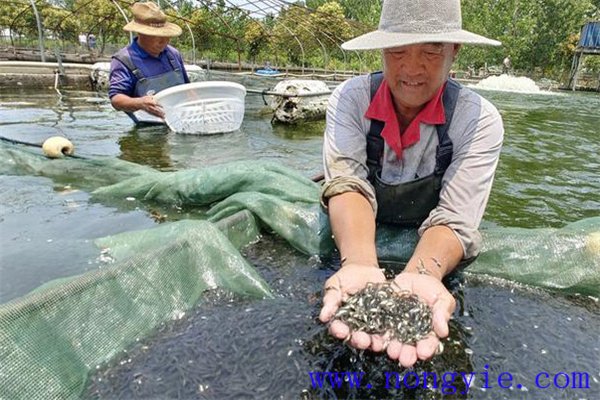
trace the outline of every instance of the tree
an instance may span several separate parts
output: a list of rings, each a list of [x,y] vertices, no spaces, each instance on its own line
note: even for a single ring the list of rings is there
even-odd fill
[[[352,30],[344,15],[342,6],[336,1],[328,1],[317,8],[310,16],[309,22],[312,30],[315,34],[315,39],[322,45],[326,57],[323,61],[326,67],[329,62],[328,58],[330,54],[345,56],[341,53],[340,44],[352,37]]]
[[[306,22],[308,18],[308,11],[296,5],[289,5],[281,10],[275,22],[272,32],[272,42],[273,48],[280,49],[288,60],[296,65],[305,65],[307,56],[311,54],[316,49],[318,45],[314,39],[309,23]]]
[[[240,9],[233,0],[161,0],[161,5],[169,17],[184,28],[186,24],[191,28],[195,44],[208,56],[225,61],[248,59],[254,61],[262,56],[296,65],[336,68],[342,64],[361,70],[374,70],[380,67],[380,52],[343,52],[340,47],[341,43],[375,28],[378,24],[382,0],[318,0],[270,2],[269,4],[283,4],[279,12],[260,19],[248,11]],[[558,76],[570,67],[577,35],[585,22],[600,19],[600,0],[462,0],[463,25],[466,29],[503,42],[502,47],[464,46],[457,61],[457,68],[464,69],[470,66],[500,65],[506,55],[510,55],[515,68],[522,73]],[[78,34],[96,34],[103,51],[105,43],[121,45],[127,43],[128,35],[122,29],[125,21],[115,3],[124,5],[124,12],[130,17],[129,3],[122,0],[35,0],[42,17],[45,30],[60,41],[76,41]],[[0,26],[34,40],[38,39],[37,24],[30,4],[24,0],[13,0],[3,3],[0,15]],[[185,49],[192,46],[191,36],[185,34],[177,39],[176,45]],[[597,57],[585,62],[595,68]]]
[[[371,1],[359,0],[339,0],[338,2],[344,11],[344,16],[355,21],[358,21],[367,27],[372,28],[376,27],[378,24],[380,16],[382,4],[382,0]],[[311,8],[316,9],[324,4],[328,2],[328,0],[307,0],[307,6]]]
[[[597,9],[590,0],[536,0],[532,1],[518,0],[463,0],[463,26],[469,30],[501,41],[504,45],[499,48],[489,48],[470,46],[465,46],[459,59],[459,66],[465,68],[469,65],[479,67],[485,64],[499,64],[505,56],[510,54],[515,68],[530,73],[539,72],[556,75],[570,66],[570,58],[565,56],[564,50],[571,39],[571,35],[577,32],[588,16]]]
[[[246,27],[246,31],[244,35],[244,38],[247,45],[248,53],[248,58],[252,60],[253,63],[256,63],[257,58],[261,52],[268,47],[269,42],[269,38],[268,33],[263,25],[257,21],[253,20],[248,23]]]
[[[124,44],[128,42],[129,36],[123,29],[126,21],[117,7],[111,0],[81,0],[73,0],[70,11],[78,19],[80,26],[80,32],[84,33],[88,35],[93,33],[98,37],[100,45],[99,51],[101,55],[104,51],[106,43]],[[122,8],[130,20],[132,16],[127,8]]]

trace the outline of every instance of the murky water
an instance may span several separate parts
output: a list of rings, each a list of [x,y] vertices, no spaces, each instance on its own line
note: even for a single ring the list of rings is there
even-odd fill
[[[358,352],[329,337],[324,326],[317,321],[323,281],[334,271],[330,265],[299,255],[277,238],[265,237],[261,243],[246,250],[245,254],[274,289],[277,299],[248,302],[221,293],[208,295],[206,301],[182,320],[163,326],[154,337],[141,342],[109,366],[102,368],[92,378],[85,397],[99,399],[128,398],[238,399],[279,398],[285,399],[344,398],[371,399],[394,398],[439,399],[443,394],[453,398],[510,399],[595,398],[599,393],[597,328],[600,322],[600,308],[595,301],[581,297],[565,298],[534,290],[463,276],[454,277],[449,284],[459,303],[450,326],[451,332],[442,355],[428,362],[418,363],[413,370],[406,370],[384,358],[369,352]],[[546,371],[552,374],[567,371],[589,371],[590,390],[562,390],[550,387],[543,390],[536,386],[536,376]],[[350,388],[347,381],[335,388],[327,381],[321,388],[311,380],[310,372],[364,372],[361,388]],[[438,375],[437,390],[425,390],[422,377],[425,372]],[[499,387],[498,376],[506,371],[512,375],[512,389]],[[478,373],[470,387],[455,372]],[[403,378],[408,372],[417,374],[420,380],[408,378],[405,385]],[[540,387],[547,384],[543,374],[539,381]],[[402,377],[397,385],[395,373]]]
[[[443,356],[418,366],[413,372],[480,372],[468,394],[462,378],[450,376],[445,391],[397,388],[386,379],[385,372],[406,373],[382,357],[356,352],[328,338],[317,318],[323,280],[333,272],[330,264],[297,254],[279,239],[267,236],[261,243],[244,251],[277,293],[276,300],[253,302],[213,293],[183,320],[171,323],[92,376],[85,396],[93,398],[379,398],[394,397],[439,398],[443,392],[453,398],[598,398],[600,373],[600,306],[592,299],[562,296],[468,276],[455,278],[451,285],[460,303],[451,325],[451,334]],[[36,144],[50,136],[63,133],[74,142],[77,154],[88,157],[108,155],[165,170],[192,168],[234,160],[259,158],[281,162],[310,176],[320,172],[322,122],[296,127],[272,126],[260,95],[248,95],[245,119],[239,132],[210,136],[176,135],[161,127],[135,129],[126,116],[111,109],[107,99],[93,93],[81,92],[28,91],[0,91],[0,135]],[[600,213],[600,143],[600,95],[583,93],[529,94],[482,91],[502,112],[506,129],[505,144],[485,219],[486,224],[532,228],[555,227]],[[88,194],[40,177],[0,176],[0,303],[15,298],[49,280],[94,269],[101,263],[91,242],[98,237],[155,225],[145,210],[124,212],[89,201]],[[590,373],[590,390],[537,389],[533,378],[542,371],[551,373],[581,371]],[[363,371],[371,388],[313,388],[310,371]],[[498,374],[508,371],[522,388],[503,389],[498,386]],[[238,78],[234,80],[260,90],[273,85],[273,80]],[[485,372],[492,382],[485,388]]]
[[[559,227],[568,222],[599,215],[600,209],[600,156],[600,95],[591,93],[569,93],[532,95],[489,91],[480,91],[498,107],[503,117],[506,131],[505,142],[496,176],[494,187],[486,213],[486,219],[504,226],[539,227]]]

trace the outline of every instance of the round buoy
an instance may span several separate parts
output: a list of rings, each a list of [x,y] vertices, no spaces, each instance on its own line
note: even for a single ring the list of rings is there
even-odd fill
[[[61,158],[67,155],[72,155],[74,152],[74,146],[69,140],[64,137],[58,136],[47,138],[43,144],[42,148],[45,155],[50,158]]]

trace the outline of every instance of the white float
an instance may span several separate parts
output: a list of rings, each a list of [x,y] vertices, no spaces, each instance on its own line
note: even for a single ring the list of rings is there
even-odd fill
[[[73,155],[74,151],[74,147],[72,143],[67,138],[60,136],[51,137],[44,141],[42,148],[45,155],[49,158],[61,158],[69,155]]]

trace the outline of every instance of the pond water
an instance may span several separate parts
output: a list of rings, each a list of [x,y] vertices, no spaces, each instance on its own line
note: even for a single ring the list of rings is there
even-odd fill
[[[163,326],[155,336],[144,341],[91,377],[86,398],[378,398],[396,396],[438,399],[440,391],[388,389],[382,371],[403,372],[383,358],[356,352],[326,337],[325,328],[316,321],[323,280],[333,272],[330,264],[298,254],[276,237],[265,236],[262,242],[245,250],[245,254],[275,290],[276,300],[250,302],[216,292],[179,322]],[[445,392],[456,398],[600,398],[600,345],[597,332],[600,328],[600,307],[596,300],[578,296],[565,296],[470,276],[457,276],[450,284],[460,304],[452,322],[450,339],[442,356],[418,366],[414,371],[488,371],[495,383],[486,389],[481,375],[467,395],[459,378],[453,380],[457,393]],[[170,134],[166,127],[135,128],[124,114],[114,111],[105,97],[90,92],[64,91],[61,97],[54,91],[0,89],[0,136],[36,144],[56,134],[66,135],[75,145],[77,154],[85,157],[112,156],[167,171],[199,167],[228,161],[262,159],[280,162],[312,177],[321,170],[321,141],[323,121],[295,127],[272,125],[260,95],[247,95],[245,120],[239,132],[210,136]],[[585,93],[529,94],[478,90],[498,107],[505,121],[506,137],[492,194],[484,219],[487,225],[530,228],[555,227],[600,214],[600,189],[600,95]],[[11,300],[50,280],[95,269],[103,262],[93,257],[93,238],[156,225],[144,210],[123,211],[89,201],[89,194],[41,177],[1,175],[0,202],[0,303]],[[373,388],[351,389],[312,388],[308,371],[364,371]],[[556,372],[587,371],[590,375],[590,390],[537,389],[532,378],[540,371]],[[256,90],[274,86],[274,80],[215,74],[212,79],[234,80]],[[497,376],[508,371],[523,387],[510,389],[498,388]],[[77,242],[77,250],[60,245]]]

